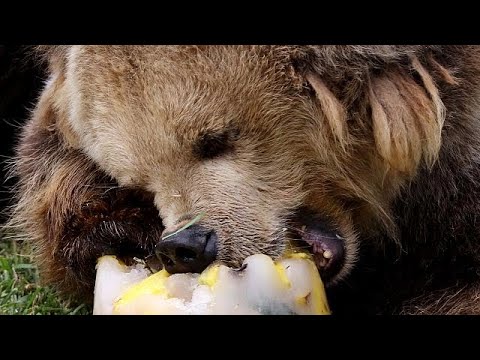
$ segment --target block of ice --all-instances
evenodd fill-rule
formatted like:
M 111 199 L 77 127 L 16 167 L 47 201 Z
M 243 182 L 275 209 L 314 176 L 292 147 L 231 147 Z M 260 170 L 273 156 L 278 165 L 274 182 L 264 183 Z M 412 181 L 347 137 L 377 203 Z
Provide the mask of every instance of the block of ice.
M 105 256 L 99 259 L 97 266 L 97 275 L 95 289 L 94 314 L 209 314 L 300 314 L 321 315 L 330 313 L 322 282 L 315 265 L 307 254 L 294 253 L 275 262 L 267 255 L 257 254 L 246 258 L 240 271 L 218 263 L 212 264 L 201 274 L 168 274 L 165 270 L 152 274 L 142 265 L 128 266 L 121 263 L 113 256 Z

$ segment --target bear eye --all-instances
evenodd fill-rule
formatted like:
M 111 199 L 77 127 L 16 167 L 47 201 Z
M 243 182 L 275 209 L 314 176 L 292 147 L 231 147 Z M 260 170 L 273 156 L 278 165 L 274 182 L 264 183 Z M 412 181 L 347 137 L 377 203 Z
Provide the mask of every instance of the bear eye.
M 212 159 L 225 154 L 233 150 L 234 141 L 238 136 L 238 132 L 230 129 L 220 132 L 207 132 L 202 134 L 194 145 L 193 149 L 194 155 L 198 158 L 203 159 Z

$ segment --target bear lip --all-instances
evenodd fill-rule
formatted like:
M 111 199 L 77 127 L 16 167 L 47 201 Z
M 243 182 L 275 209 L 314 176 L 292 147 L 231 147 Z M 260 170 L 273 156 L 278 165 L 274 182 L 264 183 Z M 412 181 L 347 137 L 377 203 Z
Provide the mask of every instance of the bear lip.
M 298 213 L 294 225 L 289 228 L 293 229 L 292 244 L 297 249 L 307 250 L 312 256 L 322 278 L 327 283 L 337 275 L 343 267 L 345 259 L 345 243 L 344 239 L 334 228 L 328 220 L 309 210 L 301 209 Z
M 319 228 L 310 228 L 306 226 L 299 234 L 302 237 L 300 241 L 306 244 L 307 249 L 312 255 L 315 263 L 323 280 L 327 282 L 340 272 L 344 263 L 345 256 L 344 239 L 338 234 L 329 232 Z

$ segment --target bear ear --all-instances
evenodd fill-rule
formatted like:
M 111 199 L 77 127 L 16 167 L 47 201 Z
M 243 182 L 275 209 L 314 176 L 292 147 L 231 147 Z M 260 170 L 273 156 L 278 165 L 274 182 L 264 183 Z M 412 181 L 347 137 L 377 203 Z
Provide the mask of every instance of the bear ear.
M 309 71 L 304 75 L 307 81 L 315 92 L 319 105 L 327 123 L 332 132 L 333 137 L 344 151 L 348 142 L 347 121 L 347 115 L 346 108 L 339 99 L 329 88 L 321 76 L 314 72 Z
M 63 70 L 65 66 L 68 53 L 71 46 L 65 45 L 39 45 L 34 47 L 33 48 L 33 54 L 39 61 L 47 63 L 50 72 L 52 73 L 64 71 Z
M 352 139 L 348 128 L 360 125 L 372 138 L 379 155 L 385 162 L 387 167 L 410 175 L 414 174 L 422 160 L 429 166 L 433 165 L 438 156 L 441 144 L 441 135 L 445 115 L 445 111 L 436 81 L 445 81 L 453 85 L 456 81 L 451 74 L 432 57 L 436 47 L 415 46 L 324 46 L 315 48 L 309 58 L 309 64 L 305 73 L 306 80 L 315 93 L 322 111 L 335 137 L 344 149 Z
M 382 73 L 369 76 L 367 84 L 367 104 L 371 116 L 373 135 L 377 149 L 382 158 L 394 169 L 411 174 L 415 172 L 422 159 L 430 168 L 436 162 L 441 146 L 441 136 L 445 115 L 445 109 L 436 84 L 430 72 L 426 66 L 422 65 L 416 56 L 411 56 L 409 60 L 409 68 L 395 67 Z
M 71 125 L 68 121 L 70 110 L 69 92 L 65 90 L 67 81 L 65 74 L 66 72 L 67 59 L 71 46 L 55 46 L 48 45 L 46 46 L 36 46 L 34 49 L 34 54 L 39 60 L 47 63 L 49 76 L 38 100 L 34 115 L 42 125 L 51 131 L 57 131 L 66 144 L 74 147 L 78 147 L 78 139 L 73 130 Z

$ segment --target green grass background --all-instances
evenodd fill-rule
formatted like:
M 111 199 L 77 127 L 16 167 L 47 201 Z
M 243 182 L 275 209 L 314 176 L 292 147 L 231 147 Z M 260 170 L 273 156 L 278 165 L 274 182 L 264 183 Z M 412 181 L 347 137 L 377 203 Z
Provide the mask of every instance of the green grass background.
M 67 299 L 62 299 L 52 288 L 40 285 L 38 269 L 32 262 L 31 249 L 28 245 L 17 241 L 0 239 L 0 315 L 86 315 L 91 313 L 89 308 L 82 304 L 78 305 Z

